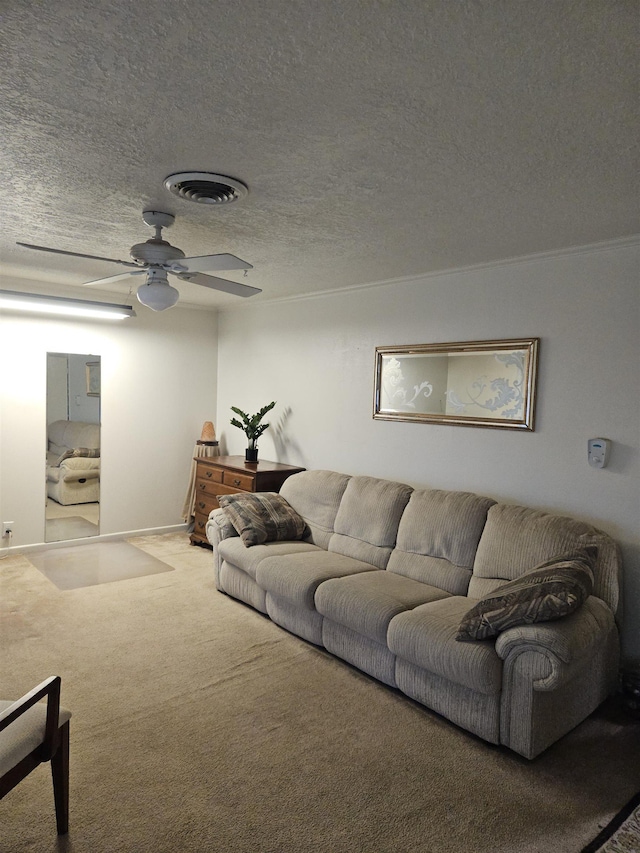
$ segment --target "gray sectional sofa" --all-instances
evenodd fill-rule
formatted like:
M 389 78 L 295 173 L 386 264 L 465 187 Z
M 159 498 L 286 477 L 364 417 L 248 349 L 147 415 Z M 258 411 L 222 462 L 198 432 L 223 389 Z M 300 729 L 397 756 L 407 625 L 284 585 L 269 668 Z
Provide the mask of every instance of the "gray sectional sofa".
M 306 471 L 287 478 L 279 493 L 306 520 L 308 536 L 298 541 L 270 541 L 246 548 L 223 508 L 211 512 L 206 533 L 214 551 L 216 588 L 268 615 L 275 623 L 328 651 L 493 744 L 503 744 L 526 758 L 533 758 L 586 718 L 617 686 L 619 659 L 618 629 L 620 560 L 618 547 L 611 538 L 586 523 L 468 493 L 437 490 L 414 490 L 408 485 L 362 476 L 351 476 L 329 471 Z M 508 628 L 490 639 L 462 642 L 456 638 L 463 615 L 478 601 L 544 561 L 588 545 L 597 545 L 593 592 L 576 611 L 560 619 Z

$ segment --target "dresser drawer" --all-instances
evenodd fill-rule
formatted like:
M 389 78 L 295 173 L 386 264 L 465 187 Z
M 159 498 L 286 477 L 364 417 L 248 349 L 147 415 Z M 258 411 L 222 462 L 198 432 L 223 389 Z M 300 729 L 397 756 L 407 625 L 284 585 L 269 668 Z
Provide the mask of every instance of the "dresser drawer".
M 201 495 L 207 495 L 214 496 L 220 493 L 221 482 L 215 482 L 198 477 L 196 480 L 196 498 Z
M 194 508 L 194 512 L 204 514 L 207 516 L 212 510 L 220 508 L 216 497 L 202 493 L 203 494 L 196 494 Z
M 226 486 L 230 486 L 245 491 L 253 491 L 255 479 L 254 476 L 237 473 L 233 471 L 224 471 L 222 481 Z
M 223 483 L 223 471 L 220 469 L 207 466 L 201 464 L 198 465 L 197 476 L 205 480 L 219 483 Z
M 195 494 L 196 506 L 198 501 L 205 501 L 212 505 L 212 508 L 218 508 L 217 495 L 232 494 L 244 491 L 244 490 L 236 488 L 220 483 L 213 483 L 197 479 Z
M 206 537 L 206 526 L 208 519 L 208 514 L 203 514 L 196 509 L 194 517 L 194 526 L 193 535 L 206 542 L 208 541 Z

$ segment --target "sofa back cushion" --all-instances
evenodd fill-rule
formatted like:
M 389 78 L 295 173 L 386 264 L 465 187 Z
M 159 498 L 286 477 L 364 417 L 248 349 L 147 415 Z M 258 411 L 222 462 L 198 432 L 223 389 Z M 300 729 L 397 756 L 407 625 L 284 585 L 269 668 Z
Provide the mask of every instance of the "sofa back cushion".
M 477 548 L 486 521 L 488 510 L 496 502 L 489 498 L 469 493 L 438 490 L 416 490 L 412 494 L 400 521 L 396 546 L 391 555 L 387 566 L 388 570 L 440 588 L 454 595 L 466 595 L 470 580 Z
M 346 475 L 331 471 L 311 470 L 295 474 L 286 479 L 279 492 L 304 520 L 311 532 L 306 540 L 326 550 L 334 530 L 334 523 L 340 503 L 350 478 Z
M 478 546 L 468 593 L 473 598 L 483 598 L 505 582 L 514 579 L 543 562 L 563 555 L 577 548 L 595 545 L 599 548 L 594 570 L 594 595 L 605 601 L 616 615 L 618 611 L 621 565 L 619 546 L 609 536 L 584 522 L 524 507 L 496 504 L 489 511 L 486 524 Z
M 48 438 L 48 449 L 59 456 L 68 449 L 81 448 L 88 448 L 95 449 L 100 447 L 100 424 L 59 420 L 50 423 L 47 430 Z
M 328 550 L 358 559 L 382 569 L 386 568 L 391 553 L 395 545 L 400 519 L 413 490 L 409 485 L 363 476 L 355 476 L 350 479 L 345 490 L 334 524 L 334 533 L 330 538 Z

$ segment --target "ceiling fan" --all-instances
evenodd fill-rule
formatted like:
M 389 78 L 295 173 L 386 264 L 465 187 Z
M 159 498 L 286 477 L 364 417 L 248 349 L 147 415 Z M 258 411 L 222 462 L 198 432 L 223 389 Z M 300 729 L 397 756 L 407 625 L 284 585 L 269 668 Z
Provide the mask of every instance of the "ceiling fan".
M 186 258 L 183 251 L 162 239 L 162 229 L 171 226 L 176 218 L 172 214 L 148 210 L 142 213 L 143 222 L 155 229 L 155 236 L 142 243 L 135 244 L 130 250 L 131 261 L 126 261 L 44 247 L 20 242 L 16 244 L 31 249 L 76 257 L 105 261 L 130 267 L 126 272 L 87 282 L 84 286 L 96 286 L 138 275 L 146 274 L 146 281 L 138 288 L 137 298 L 141 303 L 155 311 L 165 310 L 175 305 L 179 298 L 179 291 L 168 283 L 167 275 L 172 275 L 184 281 L 243 297 L 249 297 L 262 291 L 258 288 L 205 274 L 209 271 L 244 270 L 253 269 L 252 265 L 231 254 L 217 254 Z

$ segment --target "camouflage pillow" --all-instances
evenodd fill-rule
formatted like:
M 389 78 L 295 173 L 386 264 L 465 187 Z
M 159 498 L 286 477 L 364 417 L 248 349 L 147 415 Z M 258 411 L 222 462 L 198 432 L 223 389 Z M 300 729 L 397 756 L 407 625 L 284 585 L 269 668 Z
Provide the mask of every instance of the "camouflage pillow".
M 290 505 L 286 500 L 277 493 L 268 492 L 224 495 L 218 496 L 218 503 L 240 536 L 245 546 L 249 547 L 269 541 L 298 540 L 304 538 L 309 532 L 305 521 Z
M 506 629 L 519 625 L 556 620 L 577 610 L 592 592 L 594 580 L 593 572 L 598 548 L 591 546 L 544 562 L 516 579 L 501 586 L 479 602 L 465 614 L 456 636 L 457 640 L 480 640 L 495 636 Z

